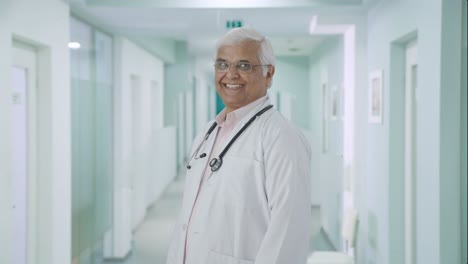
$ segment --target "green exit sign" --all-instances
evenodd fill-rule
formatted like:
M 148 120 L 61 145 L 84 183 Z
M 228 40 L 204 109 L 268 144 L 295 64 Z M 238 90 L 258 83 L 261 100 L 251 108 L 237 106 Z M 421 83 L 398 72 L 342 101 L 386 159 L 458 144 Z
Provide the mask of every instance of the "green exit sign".
M 226 21 L 226 28 L 230 29 L 235 28 L 242 27 L 242 21 L 240 20 L 230 20 Z

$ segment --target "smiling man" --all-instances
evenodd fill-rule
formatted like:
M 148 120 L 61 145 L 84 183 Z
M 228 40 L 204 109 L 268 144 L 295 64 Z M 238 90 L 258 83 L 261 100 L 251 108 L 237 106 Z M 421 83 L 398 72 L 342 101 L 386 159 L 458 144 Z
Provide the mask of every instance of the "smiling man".
M 267 95 L 267 90 L 271 85 L 275 70 L 275 60 L 270 41 L 252 28 L 238 28 L 230 31 L 218 41 L 214 67 L 216 88 L 225 105 L 225 109 L 195 138 L 187 168 L 186 183 L 181 213 L 178 219 L 169 251 L 167 264 L 304 264 L 308 253 L 310 229 L 310 147 L 301 132 L 272 107 Z

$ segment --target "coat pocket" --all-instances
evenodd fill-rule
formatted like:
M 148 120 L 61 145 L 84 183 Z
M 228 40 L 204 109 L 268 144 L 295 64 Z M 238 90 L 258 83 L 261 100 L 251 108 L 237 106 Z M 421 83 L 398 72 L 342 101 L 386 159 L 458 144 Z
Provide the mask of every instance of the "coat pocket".
M 253 261 L 243 259 L 239 259 L 235 257 L 227 255 L 212 251 L 210 251 L 208 255 L 207 264 L 252 264 L 255 262 Z

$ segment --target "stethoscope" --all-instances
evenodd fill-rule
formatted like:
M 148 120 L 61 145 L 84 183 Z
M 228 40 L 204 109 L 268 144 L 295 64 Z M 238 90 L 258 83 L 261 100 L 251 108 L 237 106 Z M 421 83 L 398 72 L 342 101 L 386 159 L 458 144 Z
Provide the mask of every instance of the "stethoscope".
M 268 105 L 258 112 L 252 117 L 248 121 L 233 137 L 222 151 L 217 158 L 213 158 L 209 163 L 212 172 L 216 171 L 222 166 L 223 162 L 223 158 L 226 153 L 238 137 L 248 128 L 251 123 L 268 110 L 274 106 L 272 105 Z M 190 166 L 191 161 L 195 158 L 195 159 L 204 158 L 206 155 L 206 153 L 202 153 L 201 155 L 197 157 L 199 151 L 203 145 L 209 137 L 212 131 L 216 128 L 217 124 L 215 121 L 208 130 L 204 138 L 199 145 L 194 153 L 190 158 L 186 169 L 191 169 L 191 164 Z

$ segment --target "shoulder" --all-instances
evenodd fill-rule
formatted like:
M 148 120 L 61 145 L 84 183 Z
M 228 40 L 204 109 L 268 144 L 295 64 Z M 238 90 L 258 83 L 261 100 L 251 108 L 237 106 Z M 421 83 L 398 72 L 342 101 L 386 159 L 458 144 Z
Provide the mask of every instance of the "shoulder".
M 281 143 L 290 145 L 293 144 L 301 145 L 305 147 L 306 151 L 310 153 L 310 145 L 308 140 L 305 136 L 301 129 L 289 120 L 283 116 L 280 112 L 275 109 L 272 109 L 271 113 L 268 113 L 263 121 L 262 128 L 262 134 L 265 141 L 274 141 L 267 144 L 276 144 Z
M 289 120 L 283 116 L 280 112 L 273 108 L 271 111 L 272 112 L 267 114 L 263 122 L 262 130 L 271 134 L 281 134 L 284 136 L 300 136 L 302 133 L 298 127 Z

